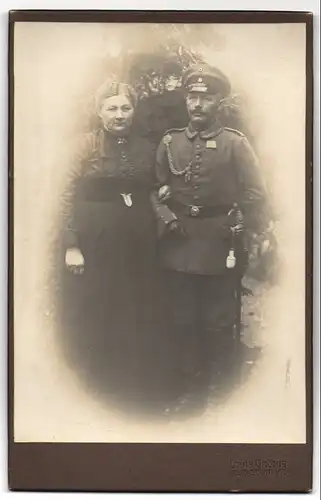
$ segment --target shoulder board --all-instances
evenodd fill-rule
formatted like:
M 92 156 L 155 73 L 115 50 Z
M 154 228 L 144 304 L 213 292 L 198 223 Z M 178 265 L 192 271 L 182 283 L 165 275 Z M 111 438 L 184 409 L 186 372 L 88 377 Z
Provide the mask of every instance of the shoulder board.
M 186 127 L 182 128 L 173 128 L 166 131 L 164 135 L 170 134 L 174 132 L 174 133 L 177 132 L 182 132 L 186 130 Z
M 244 134 L 240 131 L 239 130 L 227 127 L 224 127 L 225 130 L 232 132 L 242 137 L 246 137 L 245 134 Z

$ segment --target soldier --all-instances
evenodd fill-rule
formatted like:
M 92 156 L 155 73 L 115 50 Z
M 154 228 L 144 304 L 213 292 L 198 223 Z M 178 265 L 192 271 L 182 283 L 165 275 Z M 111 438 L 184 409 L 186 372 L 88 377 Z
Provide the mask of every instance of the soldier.
M 233 348 L 233 332 L 238 315 L 238 288 L 244 262 L 239 243 L 243 227 L 248 235 L 261 233 L 265 223 L 264 211 L 266 192 L 260 174 L 257 159 L 247 139 L 241 132 L 221 126 L 218 116 L 218 109 L 221 102 L 230 92 L 230 82 L 220 70 L 204 64 L 191 67 L 183 75 L 183 87 L 186 93 L 186 104 L 190 120 L 187 128 L 170 130 L 164 136 L 157 150 L 156 160 L 157 192 L 152 200 L 159 226 L 159 258 L 168 275 L 167 282 L 170 314 L 173 326 L 172 345 L 173 360 L 176 364 L 177 386 L 181 392 L 188 393 L 199 387 L 208 387 L 214 360 L 220 366 L 226 365 Z

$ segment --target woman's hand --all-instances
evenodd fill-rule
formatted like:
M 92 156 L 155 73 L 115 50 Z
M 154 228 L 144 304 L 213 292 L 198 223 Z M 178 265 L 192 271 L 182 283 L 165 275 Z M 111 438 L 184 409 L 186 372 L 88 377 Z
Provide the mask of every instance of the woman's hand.
M 80 249 L 76 247 L 72 247 L 74 248 L 69 248 L 66 250 L 65 261 L 66 266 L 68 270 L 74 274 L 83 274 L 84 270 L 85 262 L 84 257 Z

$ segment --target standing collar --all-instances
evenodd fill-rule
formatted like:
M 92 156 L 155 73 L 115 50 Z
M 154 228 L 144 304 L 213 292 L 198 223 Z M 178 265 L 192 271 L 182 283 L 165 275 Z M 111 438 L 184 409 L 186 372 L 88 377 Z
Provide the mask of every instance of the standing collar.
M 102 129 L 101 127 L 101 132 L 104 137 L 105 140 L 108 141 L 120 143 L 124 143 L 128 142 L 129 135 L 129 131 L 127 130 L 125 134 L 121 135 L 118 136 L 114 134 L 105 126 Z
M 114 151 L 118 143 L 119 146 L 128 144 L 129 139 L 129 135 L 123 136 L 118 137 L 110 133 L 105 127 L 98 128 L 98 144 L 99 152 L 101 157 L 105 157 L 110 156 L 111 152 Z
M 208 129 L 200 131 L 195 130 L 191 123 L 190 122 L 188 126 L 185 130 L 186 136 L 191 140 L 194 138 L 198 135 L 203 139 L 209 139 L 216 136 L 221 132 L 223 127 L 216 122 L 214 122 Z

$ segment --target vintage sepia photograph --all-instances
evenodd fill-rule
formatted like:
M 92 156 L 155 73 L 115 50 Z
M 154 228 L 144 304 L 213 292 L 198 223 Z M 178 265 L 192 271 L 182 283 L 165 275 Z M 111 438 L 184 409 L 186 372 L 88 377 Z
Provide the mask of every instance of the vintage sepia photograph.
M 159 23 L 59 22 L 15 22 L 13 29 L 13 240 L 14 256 L 13 293 L 14 363 L 13 440 L 20 443 L 220 443 L 305 444 L 307 435 L 306 370 L 306 23 Z

